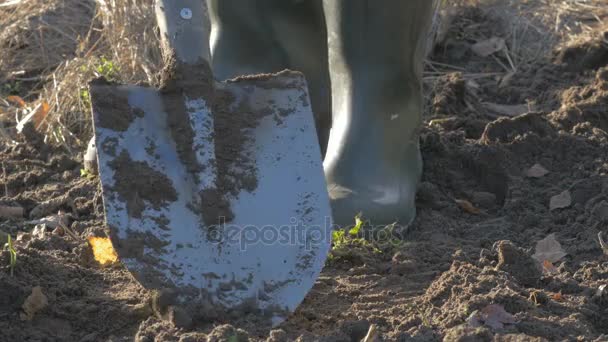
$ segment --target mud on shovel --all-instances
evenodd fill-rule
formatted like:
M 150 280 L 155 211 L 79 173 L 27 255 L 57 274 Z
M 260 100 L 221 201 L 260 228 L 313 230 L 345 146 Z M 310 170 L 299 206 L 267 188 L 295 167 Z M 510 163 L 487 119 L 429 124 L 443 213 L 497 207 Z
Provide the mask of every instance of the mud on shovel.
M 146 288 L 171 290 L 177 303 L 191 311 L 195 319 L 210 316 L 239 314 L 239 310 L 253 311 L 277 324 L 302 301 L 320 272 L 330 245 L 330 209 L 318 143 L 305 80 L 301 74 L 287 71 L 273 75 L 249 76 L 224 82 L 214 82 L 208 63 L 209 49 L 203 21 L 202 0 L 157 0 L 156 9 L 168 66 L 164 72 L 163 86 L 159 89 L 130 85 L 119 85 L 97 80 L 90 85 L 98 160 L 106 218 L 113 243 L 123 263 Z

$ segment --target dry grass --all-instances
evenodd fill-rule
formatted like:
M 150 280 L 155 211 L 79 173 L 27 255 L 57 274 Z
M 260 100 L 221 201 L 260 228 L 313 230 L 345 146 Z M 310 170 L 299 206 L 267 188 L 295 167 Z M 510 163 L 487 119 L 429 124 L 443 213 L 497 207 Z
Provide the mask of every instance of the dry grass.
M 23 0 L 13 5 L 0 7 L 0 79 L 12 77 L 22 78 L 40 75 L 56 67 L 65 60 L 74 57 L 79 49 L 81 40 L 86 36 L 90 29 L 92 20 L 95 13 L 95 5 L 93 1 L 73 0 L 61 1 L 55 0 L 27 1 Z
M 487 79 L 499 80 L 516 74 L 522 65 L 533 63 L 541 59 L 550 57 L 552 53 L 561 46 L 585 39 L 598 32 L 598 27 L 608 27 L 608 0 L 602 0 L 462 0 L 452 1 L 442 0 L 440 15 L 436 36 L 437 44 L 441 45 L 448 39 L 453 39 L 455 31 L 459 32 L 458 40 L 470 43 L 479 42 L 495 37 L 504 39 L 506 45 L 503 50 L 485 58 L 473 58 L 464 65 L 450 65 L 432 60 L 432 56 L 428 59 L 424 80 L 427 91 L 426 112 L 430 111 L 431 97 L 440 80 L 450 73 L 459 72 L 464 80 Z M 466 7 L 479 9 L 485 18 L 486 25 L 480 25 L 479 17 L 471 20 L 462 16 Z
M 28 103 L 25 109 L 5 101 L 0 102 L 0 112 L 18 119 L 25 117 L 28 113 L 43 104 L 48 104 L 50 109 L 42 121 L 36 122 L 39 130 L 45 133 L 49 143 L 60 144 L 71 150 L 83 147 L 92 133 L 87 85 L 92 78 L 104 76 L 120 82 L 157 84 L 161 61 L 154 12 L 153 0 L 22 0 L 16 4 L 0 8 L 0 81 L 5 87 L 3 96 L 13 92 L 23 96 Z M 26 81 L 29 89 L 18 89 Z

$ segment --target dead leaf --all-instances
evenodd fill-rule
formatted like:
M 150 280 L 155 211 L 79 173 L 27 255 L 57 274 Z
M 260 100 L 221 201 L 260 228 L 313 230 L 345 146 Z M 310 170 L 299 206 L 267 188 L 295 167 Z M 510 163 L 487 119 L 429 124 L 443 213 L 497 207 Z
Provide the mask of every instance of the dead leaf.
M 469 325 L 474 326 L 480 326 L 482 322 L 486 326 L 487 326 L 493 329 L 503 329 L 505 324 L 513 324 L 517 323 L 517 322 L 514 316 L 506 311 L 502 305 L 496 304 L 490 304 L 474 315 L 470 316 L 468 320 Z
M 544 260 L 542 266 L 543 264 L 543 273 L 548 275 L 557 273 L 558 272 L 556 267 L 548 260 Z
M 501 115 L 512 117 L 518 116 L 529 112 L 535 110 L 527 104 L 510 105 L 500 104 L 488 102 L 484 102 L 483 105 L 486 109 Z
M 491 55 L 506 48 L 506 44 L 504 38 L 494 37 L 490 38 L 490 39 L 478 42 L 471 47 L 472 51 L 478 55 L 482 57 L 486 57 Z
M 103 266 L 112 264 L 119 260 L 116 252 L 110 239 L 103 237 L 89 237 L 88 241 L 92 248 L 93 253 L 95 260 L 99 262 Z
M 11 95 L 13 96 L 8 96 L 7 99 L 10 102 L 17 105 L 21 108 L 24 108 L 26 105 L 25 101 L 20 97 L 15 95 Z
M 567 190 L 566 190 L 561 193 L 552 197 L 551 196 L 549 208 L 552 211 L 557 209 L 561 209 L 566 208 L 571 206 L 572 202 L 571 193 Z
M 568 254 L 564 250 L 561 245 L 557 240 L 554 234 L 550 234 L 545 238 L 537 242 L 535 250 L 533 257 L 535 259 L 540 263 L 544 265 L 545 262 L 552 264 L 562 259 L 562 258 Z
M 600 246 L 603 251 L 605 255 L 608 255 L 608 245 L 604 240 L 603 236 L 603 232 L 601 230 L 598 234 L 598 241 L 600 245 Z
M 454 201 L 465 211 L 471 214 L 475 214 L 476 215 L 481 213 L 481 210 L 475 207 L 471 202 L 467 200 L 463 200 L 455 199 Z
M 36 111 L 33 117 L 34 122 L 35 126 L 36 129 L 40 129 L 44 121 L 50 110 L 50 106 L 47 102 L 43 101 Z
M 511 82 L 516 73 L 514 72 L 510 72 L 502 78 L 499 83 L 499 88 L 504 88 L 510 85 Z
M 22 306 L 23 312 L 20 316 L 22 320 L 31 320 L 34 318 L 35 314 L 44 309 L 48 304 L 48 298 L 44 295 L 40 286 L 37 286 L 32 289 L 32 292 L 27 298 Z
M 545 176 L 550 172 L 542 166 L 543 165 L 536 163 L 538 164 L 533 165 L 531 168 L 526 171 L 526 177 L 533 178 L 541 178 Z

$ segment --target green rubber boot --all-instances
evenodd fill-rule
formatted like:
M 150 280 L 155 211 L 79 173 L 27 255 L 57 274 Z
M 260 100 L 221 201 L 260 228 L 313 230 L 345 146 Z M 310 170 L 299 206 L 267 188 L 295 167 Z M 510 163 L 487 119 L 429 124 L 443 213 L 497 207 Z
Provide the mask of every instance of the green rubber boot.
M 331 122 L 331 114 L 329 76 L 327 60 L 327 37 L 321 0 L 207 0 L 211 24 L 211 35 L 210 39 L 213 71 L 216 77 L 223 80 L 249 74 L 278 72 L 287 69 L 299 71 L 306 75 L 321 151 L 325 154 Z
M 376 226 L 394 223 L 409 224 L 415 216 L 415 194 L 422 167 L 417 134 L 421 119 L 422 109 L 421 74 L 427 33 L 432 17 L 433 2 L 429 0 L 348 0 L 312 0 L 208 0 L 212 28 L 211 39 L 212 64 L 216 77 L 225 79 L 246 74 L 276 72 L 287 68 L 304 72 L 308 82 L 322 151 L 328 146 L 324 163 L 335 223 L 342 225 L 352 224 L 355 216 L 360 212 Z M 333 120 L 333 125 L 328 139 L 329 126 Z
M 423 61 L 428 31 L 432 20 L 433 2 L 428 0 L 324 0 L 324 8 L 328 33 L 329 61 L 332 89 L 332 114 L 333 120 L 326 157 L 324 163 L 335 223 L 339 225 L 353 224 L 355 214 L 360 212 L 374 225 L 384 225 L 397 222 L 402 225 L 408 225 L 415 217 L 415 195 L 422 168 L 418 134 L 423 107 L 421 84 Z

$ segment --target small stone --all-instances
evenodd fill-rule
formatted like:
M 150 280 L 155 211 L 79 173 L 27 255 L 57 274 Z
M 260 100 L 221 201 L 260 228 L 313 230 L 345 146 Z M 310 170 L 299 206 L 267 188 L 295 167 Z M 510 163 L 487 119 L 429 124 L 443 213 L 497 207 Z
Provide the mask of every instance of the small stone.
M 46 237 L 47 226 L 44 224 L 37 224 L 32 231 L 32 236 L 37 239 L 42 240 L 44 240 Z
M 541 178 L 545 176 L 550 172 L 542 166 L 543 165 L 536 163 L 538 164 L 533 165 L 531 168 L 526 171 L 526 177 L 533 178 Z
M 32 236 L 30 233 L 21 232 L 19 233 L 18 233 L 15 241 L 20 242 L 24 242 L 24 243 L 31 240 Z
M 486 192 L 474 192 L 472 195 L 472 199 L 474 203 L 475 204 L 483 208 L 491 208 L 495 206 L 497 201 L 496 195 L 492 193 Z
M 532 257 L 528 255 L 521 249 L 512 244 L 510 241 L 500 241 L 497 243 L 498 257 L 498 262 L 496 269 L 501 270 L 510 274 L 520 283 L 527 286 L 533 286 L 537 284 L 542 274 Z
M 23 320 L 32 320 L 36 314 L 48 306 L 48 298 L 44 295 L 40 286 L 37 286 L 32 289 L 32 293 L 28 296 L 22 306 L 24 312 L 19 316 Z
M 551 211 L 558 209 L 561 209 L 566 208 L 571 206 L 572 202 L 571 193 L 567 190 L 566 190 L 561 193 L 552 197 L 551 196 L 549 207 Z

